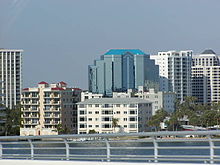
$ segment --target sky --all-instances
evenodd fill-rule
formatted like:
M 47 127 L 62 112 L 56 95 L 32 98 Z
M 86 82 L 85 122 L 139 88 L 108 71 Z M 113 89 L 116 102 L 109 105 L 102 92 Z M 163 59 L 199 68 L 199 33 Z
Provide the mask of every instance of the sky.
M 204 49 L 211 48 L 218 54 L 220 54 L 220 0 L 0 0 L 0 48 L 23 49 L 23 87 L 31 87 L 36 86 L 38 82 L 45 81 L 52 83 L 63 81 L 67 82 L 69 86 L 78 87 L 84 89 L 88 89 L 88 65 L 93 64 L 94 59 L 97 59 L 109 49 L 114 48 L 135 48 L 140 49 L 149 54 L 157 54 L 158 51 L 179 50 L 193 50 L 195 54 L 202 52 Z

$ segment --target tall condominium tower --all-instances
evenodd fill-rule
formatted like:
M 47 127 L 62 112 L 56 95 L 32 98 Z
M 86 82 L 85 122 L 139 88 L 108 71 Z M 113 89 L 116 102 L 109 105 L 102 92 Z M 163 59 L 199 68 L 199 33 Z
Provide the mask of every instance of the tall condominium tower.
M 220 56 L 216 55 L 214 51 L 209 49 L 210 50 L 206 50 L 200 54 L 196 55 L 193 55 L 192 77 L 192 92 L 193 96 L 197 97 L 197 101 L 201 103 L 206 103 L 219 102 L 220 100 Z
M 150 58 L 155 60 L 157 65 L 159 65 L 160 85 L 160 90 L 163 91 L 172 92 L 176 92 L 176 97 L 181 101 L 183 101 L 185 96 L 191 96 L 192 94 L 191 79 L 191 73 L 192 57 L 192 53 L 191 49 L 186 51 L 177 51 L 159 52 L 158 55 L 151 55 L 151 57 Z
M 108 51 L 108 52 L 101 56 L 100 60 L 95 60 L 93 65 L 88 66 L 89 86 L 89 91 L 93 93 L 97 93 L 107 95 L 112 95 L 112 91 L 125 91 L 128 89 L 136 89 L 140 86 L 144 86 L 147 84 L 153 84 L 159 82 L 159 77 L 158 75 L 159 71 L 158 66 L 155 65 L 153 60 L 150 60 L 150 56 L 146 54 L 142 51 L 138 49 L 112 49 Z
M 1 81 L 0 84 L 0 88 L 2 91 L 3 96 L 0 97 L 1 98 L 0 100 L 6 107 L 11 108 L 20 102 L 21 89 L 22 85 L 22 54 L 23 50 L 7 49 L 0 49 L 0 77 Z

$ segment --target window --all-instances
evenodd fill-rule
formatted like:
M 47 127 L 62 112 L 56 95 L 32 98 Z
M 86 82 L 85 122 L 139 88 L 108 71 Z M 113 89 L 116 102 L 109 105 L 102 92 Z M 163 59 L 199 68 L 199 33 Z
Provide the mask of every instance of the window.
M 92 121 L 92 118 L 88 118 L 88 121 Z
M 130 112 L 128 113 L 133 114 L 137 114 L 137 111 L 135 110 L 130 110 Z
M 127 125 L 124 125 L 124 128 L 127 128 Z
M 100 118 L 95 118 L 95 121 L 98 121 L 99 119 Z
M 136 128 L 137 127 L 136 124 L 131 124 L 130 123 L 129 128 Z
M 116 114 L 120 114 L 120 111 L 116 111 Z
M 99 114 L 99 111 L 95 111 L 95 114 Z
M 86 121 L 86 119 L 84 117 L 80 117 L 80 121 Z
M 103 116 L 102 121 L 112 121 L 112 118 L 110 117 L 104 117 Z
M 97 128 L 99 128 L 99 125 L 94 126 Z
M 91 108 L 92 106 L 92 104 L 90 104 L 87 106 Z
M 131 117 L 130 116 L 129 121 L 136 121 L 136 117 Z
M 103 108 L 112 108 L 112 105 L 110 104 L 105 104 L 104 103 Z
M 44 95 L 44 97 L 50 97 L 50 93 L 49 92 L 45 92 Z
M 45 108 L 45 110 L 50 110 L 50 106 L 48 105 L 46 105 Z
M 81 115 L 85 114 L 85 111 L 80 110 L 80 115 Z
M 86 125 L 84 124 L 80 124 L 80 128 L 86 128 Z
M 99 107 L 99 104 L 95 104 L 95 107 Z
M 79 132 L 79 134 L 86 134 L 86 132 Z
M 107 111 L 109 110 L 106 110 L 102 111 L 102 114 L 113 114 L 113 111 L 111 110 Z
M 85 105 L 84 104 L 80 104 L 79 107 L 80 108 L 85 108 Z
M 130 104 L 129 107 L 132 108 L 136 108 L 136 104 Z
M 124 111 L 124 114 L 127 114 L 127 111 Z
M 127 118 L 122 119 L 125 121 L 127 121 Z
M 116 104 L 116 107 L 120 107 L 120 104 Z
M 93 125 L 89 125 L 89 128 L 93 127 L 91 126 Z
M 102 128 L 111 128 L 111 124 L 104 124 L 103 123 Z

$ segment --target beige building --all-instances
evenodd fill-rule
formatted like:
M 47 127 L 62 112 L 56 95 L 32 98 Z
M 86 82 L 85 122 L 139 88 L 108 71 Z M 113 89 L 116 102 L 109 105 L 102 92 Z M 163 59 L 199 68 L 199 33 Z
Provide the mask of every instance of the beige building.
M 147 127 L 146 126 L 147 122 L 152 115 L 152 103 L 148 101 L 142 99 L 136 98 L 92 98 L 94 99 L 89 99 L 85 101 L 78 103 L 78 134 L 87 134 L 92 130 L 98 133 L 111 133 L 120 131 L 129 133 L 134 132 L 141 132 L 146 131 Z M 112 119 L 118 119 L 118 128 L 113 127 Z
M 22 94 L 21 102 L 22 108 L 22 126 L 20 129 L 20 135 L 24 136 L 33 135 L 58 135 L 57 127 L 60 126 L 67 131 L 71 133 L 77 133 L 77 108 L 75 103 L 80 100 L 80 96 L 81 90 L 77 88 L 68 88 L 66 83 L 62 82 L 55 84 L 49 84 L 45 82 L 40 82 L 36 88 L 27 88 L 23 89 Z

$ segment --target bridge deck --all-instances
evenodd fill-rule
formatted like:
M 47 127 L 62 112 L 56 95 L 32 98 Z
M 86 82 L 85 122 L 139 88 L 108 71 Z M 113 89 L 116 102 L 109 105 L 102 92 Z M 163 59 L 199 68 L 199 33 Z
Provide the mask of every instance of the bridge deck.
M 134 163 L 130 162 L 126 163 L 122 162 L 105 162 L 87 161 L 52 161 L 34 160 L 0 160 L 0 164 L 3 165 L 25 165 L 23 164 L 32 165 L 119 165 L 117 164 L 124 165 L 157 165 L 168 165 L 173 164 L 171 163 Z M 187 165 L 202 165 L 200 164 L 195 164 L 187 163 Z M 176 165 L 186 165 L 183 163 L 179 163 Z M 174 164 L 176 164 L 176 163 L 172 163 Z

